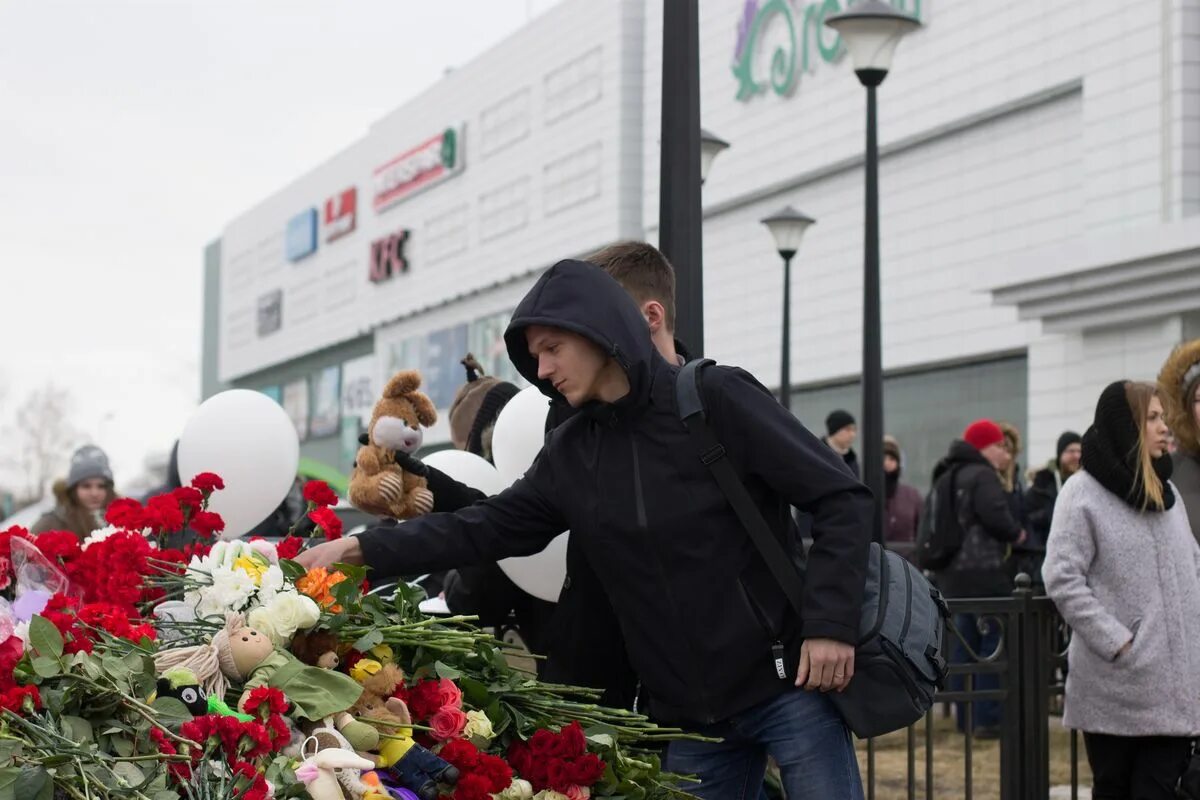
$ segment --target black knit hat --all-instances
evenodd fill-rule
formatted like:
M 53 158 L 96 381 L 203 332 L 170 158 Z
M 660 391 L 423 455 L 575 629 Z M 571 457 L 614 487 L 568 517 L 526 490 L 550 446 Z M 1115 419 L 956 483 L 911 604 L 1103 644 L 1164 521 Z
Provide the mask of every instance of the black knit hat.
M 856 425 L 856 420 L 848 411 L 838 409 L 830 413 L 826 419 L 826 427 L 828 435 L 832 435 L 845 428 L 852 425 Z
M 481 404 L 470 430 L 466 444 L 466 450 L 480 456 L 484 456 L 483 436 L 487 429 L 494 425 L 504 407 L 520 391 L 514 384 L 501 381 L 488 390 Z
M 1082 463 L 1085 470 L 1108 490 L 1139 511 L 1147 508 L 1146 498 L 1141 482 L 1137 480 L 1140 456 L 1139 445 L 1142 423 L 1135 420 L 1126 395 L 1126 380 L 1111 383 L 1102 393 L 1097 404 L 1094 422 L 1082 438 Z M 1172 474 L 1173 466 L 1169 453 L 1154 459 L 1154 471 L 1162 483 L 1165 510 L 1173 507 L 1175 499 L 1173 491 L 1168 481 Z
M 1062 456 L 1066 449 L 1072 445 L 1082 443 L 1082 438 L 1078 433 L 1071 431 L 1066 431 L 1060 435 L 1057 441 L 1056 452 L 1056 462 L 1061 461 Z

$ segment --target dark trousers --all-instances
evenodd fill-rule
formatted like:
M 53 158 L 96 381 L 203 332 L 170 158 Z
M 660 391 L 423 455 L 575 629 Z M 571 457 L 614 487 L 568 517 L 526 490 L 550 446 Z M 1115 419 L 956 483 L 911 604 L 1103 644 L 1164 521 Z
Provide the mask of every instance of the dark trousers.
M 960 613 L 954 616 L 954 625 L 961 634 L 966 646 L 955 636 L 952 663 L 965 664 L 978 663 L 967 649 L 968 646 L 979 659 L 985 659 L 997 651 L 1001 642 L 1001 629 L 996 620 L 971 614 Z M 1002 722 L 1002 703 L 998 700 L 980 700 L 973 702 L 972 727 L 975 732 L 983 728 L 998 729 Z M 973 676 L 972 691 L 987 691 L 999 689 L 1001 685 L 998 673 L 978 673 Z M 966 732 L 967 712 L 967 702 L 958 702 L 956 706 L 957 725 L 960 732 Z M 952 691 L 962 691 L 966 689 L 967 675 L 955 675 L 949 680 Z
M 1084 732 L 1084 741 L 1089 763 L 1093 773 L 1093 785 L 1092 798 L 1099 800 L 1174 800 L 1176 786 L 1187 766 L 1191 750 L 1191 739 L 1179 737 L 1126 737 Z

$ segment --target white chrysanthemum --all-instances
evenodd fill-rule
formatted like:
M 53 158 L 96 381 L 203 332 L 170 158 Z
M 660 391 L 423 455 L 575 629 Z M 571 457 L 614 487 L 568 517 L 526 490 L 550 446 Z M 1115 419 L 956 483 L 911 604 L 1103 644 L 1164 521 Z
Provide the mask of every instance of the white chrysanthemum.
M 149 538 L 152 532 L 149 528 L 136 531 L 116 526 L 110 525 L 95 530 L 82 542 L 81 547 L 84 551 L 92 545 L 102 541 L 118 533 L 129 532 L 139 533 L 144 537 Z M 155 543 L 151 542 L 152 546 L 156 547 Z
M 213 567 L 211 574 L 212 585 L 204 586 L 185 594 L 185 602 L 194 603 L 199 617 L 223 616 L 227 611 L 242 611 L 255 594 L 257 587 L 252 577 L 242 570 L 221 566 Z

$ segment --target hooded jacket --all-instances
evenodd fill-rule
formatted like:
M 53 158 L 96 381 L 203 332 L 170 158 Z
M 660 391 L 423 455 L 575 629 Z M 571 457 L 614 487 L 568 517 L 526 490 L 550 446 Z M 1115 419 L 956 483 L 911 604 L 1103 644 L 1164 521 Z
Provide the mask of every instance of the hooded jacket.
M 563 261 L 546 272 L 517 308 L 505 338 L 511 359 L 522 375 L 554 400 L 563 400 L 550 383 L 539 379 L 536 359 L 529 353 L 524 330 L 535 324 L 576 332 L 596 344 L 626 372 L 631 392 L 613 404 L 593 401 L 548 435 L 544 448 L 525 476 L 502 494 L 452 514 L 431 514 L 404 523 L 402 535 L 362 538 L 364 562 L 383 573 L 418 572 L 535 553 L 568 528 L 604 585 L 618 618 L 632 663 L 649 695 L 652 714 L 665 721 L 702 724 L 720 721 L 793 687 L 794 673 L 782 681 L 775 673 L 771 646 L 781 641 L 795 670 L 802 638 L 830 638 L 852 644 L 857 642 L 870 533 L 871 495 L 830 449 L 810 433 L 744 370 L 718 367 L 705 371 L 705 400 L 712 426 L 773 530 L 790 552 L 801 552 L 788 504 L 814 515 L 814 542 L 808 555 L 802 620 L 795 619 L 787 601 L 705 465 L 699 460 L 677 411 L 674 385 L 678 367 L 666 363 L 653 347 L 644 318 L 619 284 L 600 269 L 580 261 Z
M 1013 589 L 1004 568 L 1009 545 L 1019 539 L 1022 527 L 1012 514 L 1010 501 L 994 468 L 976 448 L 964 441 L 955 440 L 948 454 L 936 467 L 933 476 L 934 483 L 949 469 L 955 469 L 955 488 L 959 503 L 958 512 L 964 523 L 963 545 L 946 569 L 939 572 L 937 577 L 939 586 L 949 597 L 972 597 L 1005 596 Z

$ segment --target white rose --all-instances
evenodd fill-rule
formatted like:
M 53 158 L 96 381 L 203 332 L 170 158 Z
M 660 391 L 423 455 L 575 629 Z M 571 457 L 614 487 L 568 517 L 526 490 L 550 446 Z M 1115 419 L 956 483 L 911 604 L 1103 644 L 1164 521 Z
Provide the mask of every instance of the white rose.
M 467 712 L 468 722 L 463 731 L 463 736 L 468 739 L 479 738 L 490 742 L 495 736 L 493 726 L 489 718 L 483 711 L 476 710 Z
M 277 593 L 268 606 L 264 606 L 263 610 L 273 618 L 273 627 L 284 640 L 290 640 L 297 630 L 312 628 L 320 619 L 320 607 L 310 598 L 293 591 Z
M 252 628 L 267 636 L 277 646 L 283 646 L 288 640 L 276 627 L 276 622 L 271 613 L 267 608 L 261 606 L 252 610 L 247 617 L 247 624 Z
M 570 800 L 567 795 L 551 790 L 544 790 L 534 795 L 533 800 Z
M 527 781 L 520 779 L 514 779 L 511 785 L 499 794 L 492 796 L 498 800 L 531 800 L 534 796 L 531 784 Z

